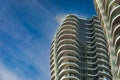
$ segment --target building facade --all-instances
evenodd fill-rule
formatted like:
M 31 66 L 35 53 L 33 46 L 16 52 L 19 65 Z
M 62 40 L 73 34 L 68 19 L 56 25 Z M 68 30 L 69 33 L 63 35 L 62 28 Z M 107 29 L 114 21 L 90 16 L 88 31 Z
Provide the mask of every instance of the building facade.
M 102 28 L 103 26 L 104 32 L 105 32 L 107 37 L 107 41 L 108 41 L 110 45 L 109 44 L 109 49 L 111 57 L 110 56 L 111 61 L 111 65 L 113 74 L 114 80 L 120 80 L 120 0 L 94 0 L 94 3 L 96 11 L 98 15 L 98 17 L 100 21 Z
M 58 29 L 55 35 L 51 44 L 50 59 L 50 60 L 51 80 L 112 80 L 112 77 L 110 63 L 109 58 L 110 60 L 110 55 L 108 51 L 108 45 L 106 39 L 106 35 L 105 37 L 104 32 L 101 26 L 100 27 L 100 22 L 97 17 L 94 16 L 92 19 L 85 18 L 81 18 L 71 14 L 72 15 L 67 15 L 62 23 Z

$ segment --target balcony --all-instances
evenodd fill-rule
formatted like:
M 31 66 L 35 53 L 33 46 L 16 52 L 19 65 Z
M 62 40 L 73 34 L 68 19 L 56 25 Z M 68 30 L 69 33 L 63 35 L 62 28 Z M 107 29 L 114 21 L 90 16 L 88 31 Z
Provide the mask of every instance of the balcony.
M 59 77 L 64 76 L 64 75 L 69 73 L 70 72 L 75 74 L 79 74 L 78 70 L 76 70 L 72 68 L 65 68 L 61 70 L 59 74 Z
M 78 29 L 80 28 L 78 26 L 74 24 L 70 25 L 69 24 L 65 24 L 59 27 L 61 28 L 58 29 L 58 33 L 62 30 L 66 29 L 70 29 L 74 30 L 79 31 Z
M 68 66 L 78 67 L 79 69 L 79 66 L 77 62 L 69 61 L 70 62 L 65 62 L 61 63 L 61 64 L 58 68 L 58 70 L 62 70 L 64 68 Z
M 78 20 L 78 17 L 74 15 L 70 14 L 65 17 L 67 18 L 73 18 Z
M 98 65 L 100 69 L 103 69 L 109 72 L 109 75 L 111 73 L 111 69 L 107 66 L 103 64 L 100 64 Z
M 64 39 L 60 40 L 57 44 L 57 47 L 61 46 L 59 45 L 67 44 L 71 44 L 78 45 L 79 47 L 79 42 L 73 39 Z
M 102 53 L 97 53 L 98 57 L 101 56 L 107 58 L 105 59 L 109 59 L 110 58 L 106 55 L 108 54 Z
M 114 29 L 116 29 L 114 28 L 120 24 L 119 20 L 120 21 L 120 11 L 118 11 L 119 13 L 115 13 L 111 18 L 111 23 L 110 21 L 111 27 L 111 28 L 112 33 Z
M 58 36 L 65 34 L 76 34 L 78 36 L 79 35 L 77 31 L 73 29 L 63 29 L 65 30 L 61 30 L 57 35 Z
M 106 5 L 106 12 L 108 12 L 109 4 L 110 4 L 112 0 L 108 0 L 108 1 Z
M 112 8 L 112 7 L 114 4 L 113 5 L 114 1 L 115 0 L 111 0 L 108 6 L 108 16 L 110 12 Z
M 77 51 L 73 50 L 62 50 L 59 54 L 58 52 L 57 58 L 60 59 L 63 55 L 64 54 L 70 53 L 75 55 L 79 56 L 79 53 Z
M 112 76 L 109 72 L 103 70 L 98 72 L 100 73 L 98 74 L 108 77 L 106 78 L 110 78 L 110 80 L 112 80 Z
M 63 39 L 73 39 L 79 41 L 79 39 L 77 35 L 73 34 L 62 34 L 64 35 L 60 35 L 58 38 L 57 42 L 58 42 Z
M 113 6 L 112 10 L 110 12 L 110 17 L 111 17 L 115 14 L 119 12 L 120 12 L 120 6 L 117 2 L 117 4 Z
M 60 53 L 60 51 L 68 49 L 73 50 L 79 51 L 78 45 L 72 44 L 62 44 L 64 45 L 60 45 L 57 50 L 57 53 Z
M 109 14 L 110 16 L 114 10 L 115 10 L 118 5 L 119 7 L 119 4 L 115 1 L 114 0 L 110 7 Z
M 120 64 L 120 48 L 117 52 L 117 57 L 116 55 L 117 58 L 116 59 L 118 68 Z
M 104 45 L 108 46 L 107 43 L 107 42 L 104 38 L 100 37 L 101 38 L 96 38 L 96 41 L 99 42 L 103 43 Z
M 117 25 L 111 33 L 111 34 L 113 37 L 114 39 L 116 35 L 119 34 L 120 30 L 120 24 L 118 25 Z
M 58 66 L 62 63 L 68 61 L 68 60 L 72 60 L 78 62 L 79 62 L 79 60 L 78 56 L 75 56 L 68 55 L 61 57 L 58 61 Z
M 119 44 L 120 46 L 120 34 L 118 34 L 115 38 L 115 42 L 113 43 L 115 47 L 115 49 L 118 48 Z
M 104 64 L 109 65 L 109 62 L 107 60 L 103 59 L 97 59 L 99 63 L 106 63 Z
M 71 75 L 67 74 L 69 75 L 65 75 L 59 80 L 70 80 L 71 79 L 76 80 L 80 80 L 77 76 L 73 75 Z

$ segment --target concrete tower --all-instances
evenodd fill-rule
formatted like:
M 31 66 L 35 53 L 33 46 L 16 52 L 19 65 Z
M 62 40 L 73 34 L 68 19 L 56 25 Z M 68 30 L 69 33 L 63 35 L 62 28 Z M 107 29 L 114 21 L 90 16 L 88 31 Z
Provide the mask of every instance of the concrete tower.
M 101 26 L 100 27 L 100 22 L 97 17 L 94 16 L 92 19 L 78 17 L 74 15 L 70 14 L 72 15 L 67 15 L 62 23 L 58 29 L 55 35 L 51 44 L 50 61 L 51 79 L 52 80 L 112 80 L 111 68 L 110 66 L 108 49 L 108 45 L 106 39 L 106 35 L 105 37 L 104 32 Z
M 110 57 L 111 61 L 111 65 L 114 78 L 114 80 L 120 80 L 120 0 L 94 0 L 94 3 L 96 11 L 98 15 L 98 17 L 100 21 L 102 27 L 103 27 L 105 33 L 106 31 L 107 41 L 108 41 L 110 45 L 109 46 L 109 51 L 111 56 Z

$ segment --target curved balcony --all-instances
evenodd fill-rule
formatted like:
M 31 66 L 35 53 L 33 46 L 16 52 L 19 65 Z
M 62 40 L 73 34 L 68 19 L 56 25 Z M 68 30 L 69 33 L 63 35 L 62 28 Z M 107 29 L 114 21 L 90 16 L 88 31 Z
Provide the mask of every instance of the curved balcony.
M 109 9 L 109 4 L 110 4 L 112 0 L 108 0 L 107 4 L 106 5 L 106 12 L 110 12 L 108 11 Z
M 116 39 L 114 38 L 118 35 L 116 34 L 119 34 L 120 30 L 120 24 L 118 25 L 117 25 L 113 31 L 112 33 L 111 31 L 111 33 L 113 37 L 113 39 Z M 115 40 L 113 40 L 113 41 L 114 41 Z
M 50 51 L 50 55 L 53 55 L 54 49 L 51 49 Z
M 95 77 L 100 74 L 97 73 L 99 73 L 100 72 L 96 73 L 96 74 L 88 74 L 89 77 Z
M 94 31 L 89 31 L 85 33 L 88 35 L 93 36 L 94 36 L 95 31 L 94 33 Z
M 50 60 L 53 58 L 54 54 L 50 54 Z
M 99 47 L 101 48 L 97 48 L 98 53 L 99 52 L 102 52 L 108 54 L 108 51 L 106 49 Z
M 71 80 L 69 79 L 74 80 L 80 80 L 77 76 L 71 75 L 66 75 L 62 76 L 63 77 L 59 80 Z
M 50 48 L 51 49 L 53 49 L 54 45 L 53 43 Z
M 68 54 L 68 53 L 79 56 L 79 53 L 77 51 L 73 50 L 63 50 L 59 53 L 58 53 L 57 57 L 59 60 L 60 56 L 61 58 L 63 54 Z
M 59 74 L 59 76 L 60 78 L 65 75 L 70 73 L 70 72 L 74 74 L 78 74 L 80 73 L 76 70 L 72 69 L 67 68 L 69 69 L 62 69 Z
M 94 61 L 90 62 L 90 61 L 91 60 L 87 61 L 87 64 L 93 65 L 98 63 L 98 60 L 96 60 L 93 62 Z
M 74 18 L 78 20 L 79 20 L 77 16 L 73 14 L 70 14 L 65 17 L 67 18 Z
M 86 48 L 90 48 L 94 51 L 96 47 L 96 43 L 92 43 L 94 44 L 90 44 L 89 46 L 86 46 Z
M 52 75 L 51 78 L 51 80 L 55 80 L 55 75 Z
M 92 51 L 88 53 L 87 52 L 87 56 L 90 56 L 86 58 L 91 58 L 92 57 L 93 58 L 97 58 L 96 52 L 94 51 L 96 53 L 93 53 Z
M 94 71 L 95 72 L 98 68 L 98 66 L 93 66 L 95 67 L 87 68 L 88 71 Z
M 65 66 L 60 68 L 59 70 L 58 68 L 58 75 L 62 70 L 66 69 L 70 69 L 75 70 L 79 73 L 79 67 L 78 67 L 74 65 L 65 65 Z
M 73 18 L 66 18 L 63 23 L 68 22 L 78 23 L 79 21 L 77 19 Z
M 103 37 L 104 35 L 103 31 L 99 29 L 95 29 L 95 33 L 98 34 L 102 35 Z
M 87 54 L 87 57 L 86 57 L 88 60 L 93 59 L 93 60 L 97 58 L 97 54 L 94 54 L 90 55 L 92 54 Z
M 76 34 L 78 36 L 79 35 L 77 31 L 72 29 L 63 29 L 65 30 L 61 30 L 57 35 L 58 36 L 65 34 Z
M 120 33 L 116 34 L 116 35 L 113 39 L 113 45 L 114 45 L 116 50 L 117 47 L 115 46 L 119 46 L 120 45 L 119 41 L 120 43 L 119 37 L 120 39 Z M 116 42 L 117 42 L 117 43 L 116 44 Z
M 103 63 L 107 65 L 109 65 L 109 62 L 106 60 L 102 58 L 103 59 L 97 59 L 98 61 L 98 63 L 104 64 Z
M 96 39 L 94 39 L 98 42 L 102 43 L 107 46 L 108 46 L 106 39 L 103 38 L 103 36 L 96 36 Z
M 95 45 L 96 40 L 95 39 L 92 41 L 88 41 L 88 40 L 85 42 L 91 44 Z
M 69 55 L 61 57 L 58 61 L 58 66 L 63 62 L 65 62 L 69 60 L 76 61 L 74 62 L 79 62 L 79 60 L 78 56 L 67 56 Z
M 92 76 L 93 77 L 98 76 L 96 75 L 104 76 L 108 79 L 112 80 L 112 75 L 110 75 L 110 73 L 103 70 L 104 71 L 99 71 L 98 73 L 93 75 L 94 74 L 88 74 L 88 76 Z M 99 79 L 100 79 L 100 78 L 99 77 Z
M 92 38 L 92 40 L 96 38 L 95 37 L 94 35 L 92 36 L 87 36 L 85 37 L 91 40 Z
M 52 68 L 51 72 L 50 70 L 51 76 L 51 78 L 54 74 L 55 76 L 55 68 Z
M 106 45 L 102 43 L 98 42 L 96 42 L 96 46 L 99 47 L 101 47 L 107 50 L 108 50 Z
M 116 50 L 120 44 L 120 34 L 116 37 L 114 45 Z
M 99 20 L 94 19 L 90 21 L 92 23 L 86 23 L 87 26 L 88 24 L 88 28 L 94 28 L 90 26 L 94 26 L 92 25 L 97 24 L 95 25 L 99 24 Z
M 109 58 L 107 54 L 103 53 L 97 53 L 98 57 L 99 57 L 99 56 L 109 60 Z
M 95 32 L 97 32 L 103 34 L 103 30 L 99 28 L 95 28 Z
M 97 80 L 111 80 L 109 78 L 103 77 L 99 77 L 99 79 Z
M 104 71 L 99 71 L 99 75 L 105 76 L 111 80 L 112 80 L 112 76 L 109 72 L 102 70 Z
M 103 32 L 103 29 L 100 27 L 95 26 L 95 30 L 97 30 Z
M 120 13 L 120 5 L 117 3 L 113 8 L 111 12 L 110 13 L 110 20 L 117 12 L 117 14 Z
M 94 32 L 94 27 L 86 27 L 85 29 L 90 31 L 93 32 Z
M 94 51 L 86 51 L 88 53 L 87 55 L 89 55 L 90 56 L 91 54 L 93 54 L 97 52 L 96 49 Z M 89 54 L 90 54 L 90 55 Z M 93 56 L 93 55 L 92 55 Z
M 56 35 L 58 36 L 66 34 L 76 34 L 78 36 L 79 35 L 77 31 L 72 29 L 66 29 L 59 31 L 60 32 Z
M 120 64 L 120 48 L 117 52 L 117 56 L 115 57 L 117 57 L 116 62 L 117 60 L 117 66 L 119 66 Z
M 79 51 L 79 47 L 78 49 L 77 45 L 73 44 L 64 44 L 60 46 L 59 46 L 57 50 L 57 53 L 61 52 L 60 51 L 68 49 L 69 51 L 69 49 L 72 50 Z
M 114 28 L 120 24 L 119 20 L 120 22 L 120 13 L 118 14 L 116 13 L 113 17 L 112 15 L 111 21 L 110 25 L 111 23 L 111 30 L 113 33 L 113 30 L 116 29 Z M 120 11 L 119 10 L 119 12 L 120 12 Z
M 62 69 L 67 67 L 70 66 L 76 67 L 79 68 L 79 66 L 77 62 L 63 62 L 63 64 L 62 62 L 58 68 L 58 70 L 62 70 Z
M 97 28 L 102 29 L 100 24 L 94 24 L 95 28 Z
M 68 44 L 73 44 L 79 46 L 79 42 L 73 39 L 62 39 L 64 40 L 60 40 L 58 44 L 57 42 L 57 47 L 61 46 L 59 45 Z
M 79 26 L 77 22 L 75 21 L 68 21 L 67 19 L 65 20 L 64 20 L 63 24 L 67 24 L 71 25 L 72 24 L 77 24 L 75 25 Z
M 105 40 L 104 38 L 106 37 L 102 34 L 96 33 L 95 32 L 95 37 L 98 38 L 98 37 Z
M 86 38 L 88 38 L 89 41 L 90 39 L 90 41 L 95 39 L 95 35 L 93 34 L 87 34 L 86 32 Z M 87 41 L 88 40 L 86 40 L 86 41 Z
M 78 27 L 79 26 L 78 23 L 77 23 L 73 21 L 65 21 L 67 22 L 62 22 L 64 23 L 60 26 L 67 25 L 74 25 Z
M 103 61 L 107 63 L 108 65 L 109 63 L 109 58 L 108 58 L 104 56 L 104 57 L 99 55 L 98 58 L 99 62 L 101 59 L 102 63 Z M 100 63 L 101 63 L 101 62 L 100 61 Z
M 66 17 L 65 21 L 66 20 L 75 21 L 75 22 L 79 22 L 79 19 L 72 17 Z
M 52 76 L 53 75 L 55 74 L 55 70 L 54 69 L 50 72 Z
M 54 68 L 54 64 L 52 63 L 50 66 L 50 70 L 52 70 Z
M 78 32 L 80 31 L 78 29 L 80 28 L 78 26 L 74 24 L 70 25 L 69 24 L 65 24 L 61 26 L 60 27 L 58 30 L 58 34 L 61 30 L 68 29 L 76 30 Z
M 114 8 L 115 4 L 116 4 L 114 0 L 112 0 L 108 6 L 108 15 L 110 15 L 111 10 Z
M 103 64 L 99 64 L 98 67 L 99 69 L 103 69 L 108 72 L 109 72 L 110 75 L 111 71 L 111 69 L 109 67 Z M 111 75 L 112 75 L 113 74 L 111 74 Z
M 104 44 L 107 48 L 108 46 L 108 45 L 106 41 L 104 40 L 106 39 L 100 38 L 96 38 L 96 42 L 98 42 Z
M 110 16 L 111 12 L 113 12 L 116 7 L 120 5 L 115 1 L 113 0 L 110 6 L 109 13 Z
M 99 34 L 95 34 L 95 37 L 96 35 L 95 41 L 100 42 L 106 45 L 107 47 L 107 42 L 105 38 L 105 36 Z
M 58 38 L 57 42 L 59 43 L 60 40 L 67 39 L 73 39 L 77 41 L 79 41 L 79 39 L 77 35 L 73 34 L 62 34 L 64 35 L 60 35 Z
M 50 60 L 50 64 L 52 64 L 54 61 L 53 56 Z

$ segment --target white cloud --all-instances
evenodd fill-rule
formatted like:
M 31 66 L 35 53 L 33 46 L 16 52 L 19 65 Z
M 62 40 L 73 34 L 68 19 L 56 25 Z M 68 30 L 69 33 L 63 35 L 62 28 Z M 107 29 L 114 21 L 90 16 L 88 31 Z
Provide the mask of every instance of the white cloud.
M 7 68 L 6 66 L 1 63 L 0 64 L 0 80 L 21 80 L 19 77 L 8 69 Z

